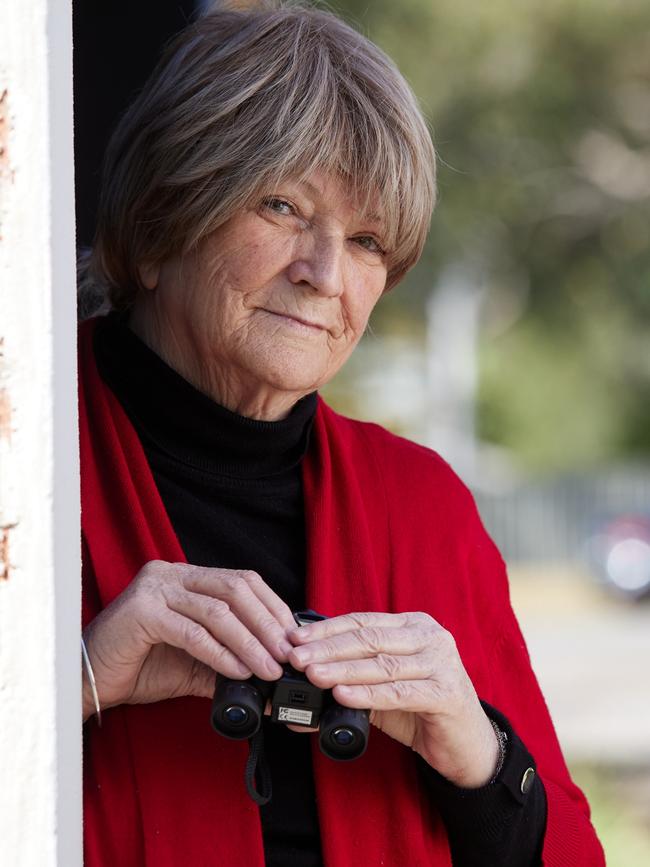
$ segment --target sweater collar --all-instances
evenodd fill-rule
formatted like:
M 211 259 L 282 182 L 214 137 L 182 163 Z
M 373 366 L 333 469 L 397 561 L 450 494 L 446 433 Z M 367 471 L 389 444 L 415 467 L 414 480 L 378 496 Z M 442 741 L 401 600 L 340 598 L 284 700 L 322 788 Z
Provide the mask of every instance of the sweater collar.
M 261 478 L 285 473 L 298 465 L 306 453 L 317 402 L 315 392 L 298 401 L 286 419 L 270 422 L 243 417 L 218 404 L 198 390 L 167 364 L 130 330 L 123 315 L 112 313 L 98 321 L 94 334 L 94 350 L 100 374 L 120 401 L 143 441 L 181 462 L 205 472 L 236 478 Z

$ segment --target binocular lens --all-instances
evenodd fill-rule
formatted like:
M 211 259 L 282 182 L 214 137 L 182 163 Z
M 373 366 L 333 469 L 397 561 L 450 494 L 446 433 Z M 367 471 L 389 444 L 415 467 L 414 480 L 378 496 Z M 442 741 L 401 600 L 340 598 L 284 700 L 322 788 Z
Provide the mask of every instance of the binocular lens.
M 213 728 L 221 734 L 232 739 L 241 740 L 251 737 L 256 733 L 261 724 L 265 700 L 261 692 L 251 682 L 238 682 L 218 678 L 213 701 L 211 719 Z
M 224 710 L 223 715 L 231 725 L 237 726 L 242 725 L 247 722 L 249 715 L 247 710 L 240 706 L 230 706 Z
M 355 737 L 354 733 L 350 729 L 344 728 L 337 728 L 332 731 L 330 735 L 331 740 L 338 746 L 349 746 L 354 741 Z
M 356 759 L 364 753 L 366 748 L 369 734 L 369 716 L 368 711 L 351 709 L 337 705 L 333 705 L 327 709 L 320 719 L 320 726 L 319 741 L 322 752 L 333 759 L 342 761 Z

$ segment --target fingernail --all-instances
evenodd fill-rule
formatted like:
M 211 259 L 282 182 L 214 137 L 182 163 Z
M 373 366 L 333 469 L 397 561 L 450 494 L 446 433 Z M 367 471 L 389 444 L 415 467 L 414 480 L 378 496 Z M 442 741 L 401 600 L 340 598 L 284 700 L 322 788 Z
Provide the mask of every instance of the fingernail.
M 281 640 L 278 643 L 278 648 L 282 654 L 287 655 L 290 653 L 294 646 L 287 641 Z

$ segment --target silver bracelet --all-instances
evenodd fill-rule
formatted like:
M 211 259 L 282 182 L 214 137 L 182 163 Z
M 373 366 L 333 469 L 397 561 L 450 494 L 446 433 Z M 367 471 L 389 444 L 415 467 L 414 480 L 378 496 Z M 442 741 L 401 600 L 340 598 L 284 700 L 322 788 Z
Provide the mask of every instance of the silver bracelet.
M 98 724 L 101 728 L 101 710 L 94 673 L 90 661 L 83 637 L 81 637 L 82 658 L 84 667 L 91 689 Z
M 508 737 L 506 733 L 502 731 L 498 725 L 493 719 L 489 718 L 497 739 L 499 748 L 499 755 L 496 768 L 490 783 L 495 781 L 502 769 L 506 756 Z

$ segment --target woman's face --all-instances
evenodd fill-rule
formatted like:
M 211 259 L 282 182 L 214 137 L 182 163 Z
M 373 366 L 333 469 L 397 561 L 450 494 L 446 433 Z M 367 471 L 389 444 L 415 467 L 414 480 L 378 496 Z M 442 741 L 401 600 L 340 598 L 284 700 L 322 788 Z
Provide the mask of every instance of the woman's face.
M 260 197 L 250 208 L 236 215 L 202 242 L 197 251 L 157 267 L 140 269 L 144 284 L 153 291 L 143 293 L 132 317 L 132 327 L 177 370 L 199 388 L 229 408 L 252 417 L 281 418 L 299 398 L 327 382 L 339 370 L 362 335 L 372 309 L 384 290 L 387 274 L 387 259 L 379 217 L 363 216 L 350 192 L 334 178 L 317 173 L 305 181 L 286 181 Z

